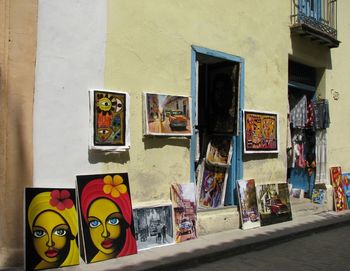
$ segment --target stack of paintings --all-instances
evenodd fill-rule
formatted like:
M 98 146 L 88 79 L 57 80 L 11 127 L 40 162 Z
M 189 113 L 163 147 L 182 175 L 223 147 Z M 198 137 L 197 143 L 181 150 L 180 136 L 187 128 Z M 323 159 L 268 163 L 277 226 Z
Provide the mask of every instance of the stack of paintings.
M 341 167 L 340 166 L 330 167 L 330 176 L 331 182 L 333 189 L 334 200 L 335 208 L 336 211 L 341 211 L 347 209 L 347 205 L 346 198 L 343 185 L 343 180 L 342 176 Z
M 197 208 L 195 196 L 195 187 L 194 183 L 182 184 L 175 183 L 171 185 L 171 195 L 174 211 L 175 233 L 175 240 L 177 244 L 184 241 L 193 239 L 197 238 Z
M 36 270 L 65 267 L 79 264 L 78 233 L 79 231 L 75 199 L 75 189 L 38 188 L 25 188 L 25 270 Z
M 241 226 L 243 230 L 248 229 L 259 227 L 261 226 L 260 219 L 257 202 L 255 183 L 254 179 L 247 180 L 237 180 L 237 187 L 239 202 L 241 222 Z
M 288 187 L 288 183 L 282 183 L 278 184 L 265 184 L 256 186 L 257 200 L 261 221 L 261 225 L 263 226 L 283 222 L 288 221 L 292 219 L 292 215 L 289 194 Z
M 91 263 L 106 260 L 137 253 L 137 249 L 134 228 L 132 208 L 128 178 L 128 173 L 113 173 L 111 174 L 87 175 L 77 176 L 77 189 L 79 212 L 79 216 L 81 243 L 81 255 L 86 263 Z
M 138 250 L 141 250 L 159 246 L 174 244 L 173 231 L 172 208 L 171 204 L 169 205 L 155 206 L 135 208 L 133 210 L 134 224 Z

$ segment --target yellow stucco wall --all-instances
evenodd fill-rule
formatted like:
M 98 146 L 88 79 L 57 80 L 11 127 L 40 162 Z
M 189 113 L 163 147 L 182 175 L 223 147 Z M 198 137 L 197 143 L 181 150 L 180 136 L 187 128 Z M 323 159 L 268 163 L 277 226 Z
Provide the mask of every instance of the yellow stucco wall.
M 190 164 L 189 141 L 180 139 L 154 138 L 142 138 L 142 92 L 147 91 L 190 95 L 191 75 L 191 44 L 242 57 L 245 61 L 245 108 L 278 112 L 280 117 L 280 149 L 285 149 L 286 139 L 285 127 L 288 104 L 287 96 L 289 32 L 289 5 L 288 1 L 212 1 L 158 1 L 109 1 L 105 75 L 105 89 L 119 89 L 129 92 L 131 97 L 131 139 L 130 160 L 122 160 L 122 164 L 115 163 L 110 169 L 120 170 L 127 168 L 131 180 L 133 202 L 158 199 L 165 200 L 169 199 L 169 186 L 171 182 L 188 182 L 190 175 Z M 286 175 L 285 169 L 286 157 L 282 150 L 278 155 L 248 155 L 244 157 L 244 177 L 255 178 L 258 183 L 284 182 Z

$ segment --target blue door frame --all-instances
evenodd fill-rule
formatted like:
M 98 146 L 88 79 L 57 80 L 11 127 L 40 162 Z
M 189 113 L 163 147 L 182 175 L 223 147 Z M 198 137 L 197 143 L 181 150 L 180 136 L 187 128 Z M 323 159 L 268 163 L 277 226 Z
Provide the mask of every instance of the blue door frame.
M 196 91 L 197 81 L 197 71 L 196 66 L 197 54 L 201 54 L 223 59 L 234 62 L 240 63 L 239 89 L 240 93 L 239 98 L 239 125 L 238 136 L 232 136 L 232 144 L 233 150 L 231 162 L 231 169 L 228 177 L 225 198 L 225 205 L 234 205 L 237 193 L 235 192 L 236 184 L 236 180 L 243 179 L 243 158 L 242 160 L 243 151 L 242 118 L 244 105 L 244 59 L 240 57 L 217 51 L 193 45 L 191 48 L 191 85 L 192 107 L 192 116 L 193 120 L 196 120 L 196 107 L 197 95 Z M 194 132 L 191 138 L 190 149 L 191 156 L 190 163 L 190 176 L 191 182 L 195 182 L 195 156 L 197 141 L 195 133 Z M 192 130 L 195 131 L 195 121 L 193 121 L 193 125 Z

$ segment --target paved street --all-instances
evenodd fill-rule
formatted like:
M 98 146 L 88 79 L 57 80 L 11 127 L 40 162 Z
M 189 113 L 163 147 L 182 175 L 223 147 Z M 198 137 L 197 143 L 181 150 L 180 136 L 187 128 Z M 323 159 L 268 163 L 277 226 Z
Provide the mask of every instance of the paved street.
M 244 254 L 231 256 L 217 261 L 186 269 L 181 269 L 186 271 L 215 270 L 223 271 L 227 270 L 244 271 L 251 271 L 255 270 L 264 271 L 282 270 L 286 271 L 305 270 L 350 270 L 350 258 L 349 254 L 350 248 L 350 226 L 348 225 L 327 231 L 316 233 L 284 243 L 269 247 L 259 250 Z

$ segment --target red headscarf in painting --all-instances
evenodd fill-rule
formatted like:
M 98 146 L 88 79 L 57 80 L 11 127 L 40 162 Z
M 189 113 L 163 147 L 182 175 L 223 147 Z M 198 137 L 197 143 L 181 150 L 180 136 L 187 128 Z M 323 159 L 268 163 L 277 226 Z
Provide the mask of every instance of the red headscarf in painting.
M 130 254 L 134 254 L 137 252 L 136 241 L 134 236 L 131 231 L 132 217 L 132 208 L 127 186 L 123 182 L 123 178 L 119 175 L 115 175 L 112 177 L 111 175 L 107 175 L 103 178 L 95 179 L 89 182 L 83 189 L 80 200 L 81 204 L 81 209 L 85 222 L 88 223 L 87 214 L 88 214 L 88 210 L 93 201 L 99 198 L 105 198 L 110 200 L 116 204 L 120 210 L 122 214 L 127 225 L 125 243 L 123 247 L 118 256 L 125 256 Z

